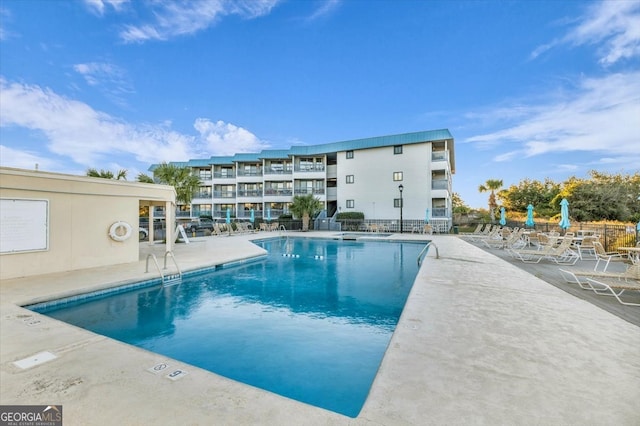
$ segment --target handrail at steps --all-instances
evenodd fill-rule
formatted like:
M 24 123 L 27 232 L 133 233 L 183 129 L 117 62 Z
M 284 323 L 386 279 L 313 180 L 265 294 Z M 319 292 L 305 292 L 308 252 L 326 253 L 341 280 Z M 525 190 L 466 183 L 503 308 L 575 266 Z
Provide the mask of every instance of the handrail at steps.
M 421 261 L 423 254 L 426 256 L 426 254 L 430 246 L 431 246 L 435 247 L 436 251 L 436 259 L 439 259 L 439 251 L 437 246 L 433 241 L 429 241 L 419 254 L 417 258 L 417 263 L 419 267 L 421 265 Z
M 163 284 L 164 282 L 164 275 L 161 270 L 157 260 L 157 257 L 152 253 L 147 254 L 146 263 L 145 273 L 149 273 L 149 259 L 152 258 L 162 279 Z
M 165 282 L 164 278 L 163 277 L 163 282 L 165 285 L 169 282 L 181 282 L 182 278 L 182 273 L 178 265 L 174 255 L 172 251 L 166 251 L 164 255 L 164 267 L 163 269 L 167 270 L 167 259 L 169 256 L 172 260 L 177 270 L 177 275 L 171 275 L 167 277 L 166 283 Z

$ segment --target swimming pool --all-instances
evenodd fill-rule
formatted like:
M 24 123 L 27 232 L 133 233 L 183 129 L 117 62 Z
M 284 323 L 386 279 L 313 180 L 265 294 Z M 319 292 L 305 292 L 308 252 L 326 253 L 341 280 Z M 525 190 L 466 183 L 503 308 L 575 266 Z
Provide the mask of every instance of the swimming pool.
M 352 417 L 357 416 L 365 400 L 417 273 L 417 257 L 425 243 L 406 242 L 342 241 L 299 238 L 265 240 L 258 243 L 270 253 L 265 258 L 231 267 L 191 273 L 178 285 L 168 287 L 152 286 L 79 303 L 39 305 L 31 308 L 47 315 L 109 337 L 194 365 L 235 380 Z

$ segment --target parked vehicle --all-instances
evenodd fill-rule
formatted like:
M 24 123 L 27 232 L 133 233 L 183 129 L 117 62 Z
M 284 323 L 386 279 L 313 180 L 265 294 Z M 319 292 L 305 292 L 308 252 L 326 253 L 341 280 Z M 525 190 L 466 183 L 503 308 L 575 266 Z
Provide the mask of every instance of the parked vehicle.
M 208 218 L 200 218 L 189 223 L 183 228 L 189 232 L 203 231 L 206 230 L 212 231 L 214 228 L 215 220 Z

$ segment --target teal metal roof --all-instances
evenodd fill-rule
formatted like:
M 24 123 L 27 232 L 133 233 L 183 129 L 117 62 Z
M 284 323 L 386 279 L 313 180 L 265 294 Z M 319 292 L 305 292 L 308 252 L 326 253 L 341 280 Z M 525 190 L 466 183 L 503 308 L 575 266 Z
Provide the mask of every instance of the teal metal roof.
M 307 146 L 297 145 L 287 150 L 264 150 L 259 153 L 239 153 L 232 156 L 213 156 L 208 159 L 193 159 L 186 162 L 170 162 L 178 166 L 203 167 L 211 165 L 225 165 L 237 162 L 244 162 L 259 161 L 263 159 L 285 159 L 291 156 L 310 155 L 319 155 L 350 150 L 358 150 L 388 146 L 413 144 L 427 142 L 447 140 L 454 140 L 448 129 L 439 129 L 437 130 L 423 131 L 367 138 Z M 453 144 L 449 146 L 451 158 L 452 168 L 456 169 L 454 165 Z M 158 166 L 154 164 L 149 168 L 150 172 Z

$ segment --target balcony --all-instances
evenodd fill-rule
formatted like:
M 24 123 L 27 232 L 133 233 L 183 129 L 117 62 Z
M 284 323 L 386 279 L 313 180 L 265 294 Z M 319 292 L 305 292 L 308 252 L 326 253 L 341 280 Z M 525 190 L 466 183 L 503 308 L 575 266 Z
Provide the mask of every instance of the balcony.
M 448 179 L 433 179 L 431 182 L 431 189 L 434 190 L 449 190 L 449 183 Z
M 293 190 L 289 188 L 282 189 L 272 188 L 265 188 L 264 193 L 265 196 L 292 196 L 293 194 Z
M 235 192 L 236 191 L 214 191 L 213 194 L 213 198 L 232 199 L 236 197 Z
M 296 188 L 294 192 L 295 195 L 305 195 L 309 194 L 318 195 L 324 195 L 325 193 L 325 189 L 323 188 Z
M 264 192 L 260 189 L 256 190 L 238 190 L 237 193 L 237 197 L 262 197 L 263 193 Z
M 431 217 L 436 218 L 446 218 L 450 217 L 449 213 L 449 209 L 445 207 L 433 207 L 431 211 Z

